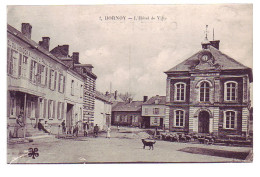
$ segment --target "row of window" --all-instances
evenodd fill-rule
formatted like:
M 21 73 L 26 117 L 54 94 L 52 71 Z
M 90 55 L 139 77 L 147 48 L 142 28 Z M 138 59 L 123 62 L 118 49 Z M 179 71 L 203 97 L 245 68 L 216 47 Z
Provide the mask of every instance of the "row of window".
M 224 111 L 223 128 L 226 129 L 235 129 L 236 127 L 237 114 L 236 111 L 230 110 L 226 111 Z M 173 126 L 176 127 L 184 127 L 185 123 L 185 111 L 183 110 L 175 110 L 174 113 L 174 119 Z
M 64 117 L 64 103 L 62 102 L 57 102 L 53 100 L 49 100 L 45 99 L 39 104 L 41 105 L 40 116 L 40 117 L 52 119 L 58 118 L 56 119 L 63 119 Z M 27 100 L 27 106 L 26 104 L 27 109 L 26 116 L 29 118 L 35 118 L 36 116 L 36 107 L 37 101 L 35 97 L 33 97 Z M 16 112 L 17 106 L 21 106 L 20 100 L 15 99 L 15 97 L 10 97 L 10 117 L 14 117 L 19 116 L 15 114 L 21 114 Z M 24 109 L 22 108 L 23 109 L 19 111 L 21 111 Z
M 227 101 L 236 101 L 237 99 L 237 94 L 238 86 L 237 82 L 233 81 L 229 81 L 224 83 L 224 100 Z M 180 82 L 174 84 L 174 101 L 185 101 L 186 99 L 186 83 Z M 200 84 L 200 101 L 203 102 L 209 102 L 210 98 L 210 84 L 206 81 L 205 81 Z
M 135 116 L 133 115 L 132 114 L 128 120 L 128 116 L 126 115 L 118 115 L 115 117 L 115 121 L 118 122 L 125 122 L 126 123 L 132 121 L 132 123 L 137 123 L 138 121 L 138 117 L 136 114 Z
M 160 113 L 160 108 L 152 108 L 154 116 L 155 115 L 159 115 Z M 149 108 L 144 108 L 145 115 L 148 115 L 149 113 Z M 163 110 L 165 114 L 165 110 L 167 109 L 163 109 Z M 161 113 L 163 114 L 162 111 Z
M 63 74 L 57 72 L 52 69 L 49 69 L 45 66 L 33 60 L 31 60 L 30 65 L 30 72 L 28 72 L 28 57 L 19 53 L 15 50 L 8 48 L 7 54 L 8 60 L 8 74 L 9 74 L 15 77 L 21 77 L 30 78 L 29 79 L 32 83 L 39 84 L 43 86 L 47 86 L 47 81 L 49 76 L 49 89 L 54 90 L 58 89 L 57 90 L 62 93 L 64 93 L 65 81 L 65 76 L 63 76 Z M 57 83 L 57 79 L 58 81 L 58 86 Z M 49 75 L 48 77 L 48 73 L 49 71 Z M 29 77 L 28 76 L 29 73 Z

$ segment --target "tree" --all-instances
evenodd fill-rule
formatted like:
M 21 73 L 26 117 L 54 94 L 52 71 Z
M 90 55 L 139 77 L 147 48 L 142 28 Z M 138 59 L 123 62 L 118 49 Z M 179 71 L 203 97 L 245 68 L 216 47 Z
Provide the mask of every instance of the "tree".
M 134 96 L 134 94 L 127 92 L 123 94 L 121 93 L 119 94 L 120 98 L 125 102 L 129 101 L 129 99 L 133 100 Z

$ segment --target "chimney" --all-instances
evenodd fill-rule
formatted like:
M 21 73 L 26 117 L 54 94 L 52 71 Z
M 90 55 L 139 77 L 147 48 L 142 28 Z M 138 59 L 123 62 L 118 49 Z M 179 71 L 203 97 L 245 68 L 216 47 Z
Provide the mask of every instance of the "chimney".
M 63 55 L 68 56 L 69 52 L 69 45 L 63 45 L 62 47 L 63 51 Z
M 72 57 L 72 58 L 74 62 L 74 64 L 80 64 L 79 61 L 79 52 L 73 52 Z
M 220 40 L 212 40 L 214 41 L 210 41 L 211 46 L 212 46 L 219 50 L 219 46 Z
M 114 97 L 115 99 L 116 100 L 117 100 L 118 92 L 116 89 Z
M 42 37 L 42 41 L 39 41 L 39 45 L 48 51 L 49 51 L 49 47 L 50 39 L 49 37 Z
M 22 23 L 22 27 L 21 31 L 24 36 L 30 39 L 31 39 L 32 26 L 28 23 Z
M 143 102 L 146 102 L 148 100 L 148 96 L 143 96 Z

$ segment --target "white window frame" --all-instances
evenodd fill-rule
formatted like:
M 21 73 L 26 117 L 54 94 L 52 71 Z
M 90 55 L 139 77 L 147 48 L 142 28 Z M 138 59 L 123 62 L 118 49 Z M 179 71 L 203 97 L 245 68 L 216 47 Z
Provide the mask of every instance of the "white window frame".
M 148 108 L 144 108 L 145 114 L 146 115 L 148 115 Z
M 237 129 L 237 111 L 233 110 L 225 110 L 224 113 L 224 118 L 223 123 L 224 125 L 223 124 L 224 129 Z M 229 112 L 234 112 L 235 113 L 234 128 L 228 127 L 227 127 L 226 123 L 227 117 L 226 113 Z M 231 122 L 230 120 L 230 124 L 231 126 Z
M 181 102 L 185 102 L 186 100 L 186 83 L 182 82 L 178 82 L 174 84 L 174 101 Z M 177 89 L 177 85 L 180 85 L 178 84 L 183 84 L 184 86 L 184 97 L 182 101 L 182 99 L 177 99 L 177 93 L 178 95 L 177 91 L 178 87 Z M 179 97 L 181 98 L 181 96 Z
M 200 83 L 199 90 L 199 101 L 201 102 L 209 102 L 210 100 L 210 83 L 208 81 L 204 81 Z M 205 100 L 206 98 L 206 88 L 204 88 L 204 100 L 203 100 L 201 101 L 201 90 L 202 84 L 204 84 L 207 83 L 208 84 L 209 94 L 209 100 L 207 101 Z
M 13 62 L 9 62 L 13 65 L 9 67 L 10 71 L 10 74 L 13 76 L 17 77 L 18 75 L 19 56 L 19 52 L 13 49 L 11 49 L 11 61 Z
M 236 102 L 237 101 L 238 91 L 238 83 L 235 81 L 226 81 L 224 84 L 224 101 L 229 102 Z M 234 100 L 230 99 L 232 100 L 227 100 L 227 84 L 230 83 L 234 83 L 235 85 L 235 100 Z M 231 91 L 231 95 L 230 93 L 231 97 L 229 98 L 232 98 L 232 88 Z
M 119 122 L 120 120 L 120 116 L 118 114 L 116 117 L 116 122 Z
M 174 127 L 184 127 L 185 125 L 185 110 L 179 109 L 175 110 L 174 111 L 174 125 L 173 123 Z M 177 111 L 183 111 L 183 126 L 177 125 L 176 124 L 176 119 Z

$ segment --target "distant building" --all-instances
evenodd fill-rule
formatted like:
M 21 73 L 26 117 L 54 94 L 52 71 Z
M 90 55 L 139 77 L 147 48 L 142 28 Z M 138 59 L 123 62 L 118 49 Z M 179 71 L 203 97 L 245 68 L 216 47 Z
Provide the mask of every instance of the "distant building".
M 73 52 L 72 56 L 69 56 L 69 45 L 58 45 L 58 46 L 51 50 L 51 53 L 58 58 L 70 68 L 74 71 L 78 73 L 84 80 L 84 84 L 80 83 L 80 84 L 74 80 L 70 82 L 68 87 L 74 88 L 74 87 L 79 84 L 80 90 L 77 90 L 83 93 L 83 99 L 83 111 L 82 109 L 83 114 L 79 114 L 83 116 L 83 118 L 78 118 L 84 122 L 88 122 L 90 126 L 94 126 L 94 115 L 95 97 L 95 93 L 96 81 L 97 77 L 92 71 L 93 66 L 90 64 L 81 64 L 79 61 L 79 53 L 77 52 Z M 71 104 L 66 106 L 70 109 L 71 108 Z M 69 112 L 66 117 L 70 117 Z M 70 120 L 69 118 L 66 119 Z
M 202 49 L 198 52 L 169 70 L 165 72 L 167 74 L 166 103 L 166 119 L 169 119 L 169 124 L 165 125 L 172 131 L 179 131 L 205 133 L 211 133 L 219 135 L 236 134 L 248 134 L 250 98 L 250 84 L 253 80 L 251 68 L 245 66 L 223 53 L 219 49 L 219 40 L 208 41 L 207 36 L 202 43 Z
M 95 96 L 95 105 L 94 120 L 94 124 L 99 126 L 100 130 L 104 130 L 109 126 L 111 126 L 111 120 L 112 102 L 110 102 L 108 97 L 100 92 L 98 91 L 96 91 Z
M 169 123 L 168 122 L 168 118 L 166 121 L 165 117 L 166 105 L 165 107 L 166 100 L 166 96 L 159 96 L 159 95 L 152 97 L 146 101 L 147 97 L 144 97 L 144 102 L 142 105 L 142 109 L 143 127 L 147 128 L 154 127 L 164 128 L 165 124 Z
M 141 107 L 143 103 L 143 101 L 133 101 L 129 100 L 128 102 L 119 102 L 115 104 L 112 108 L 112 125 L 129 126 L 141 126 L 142 119 L 141 114 Z

